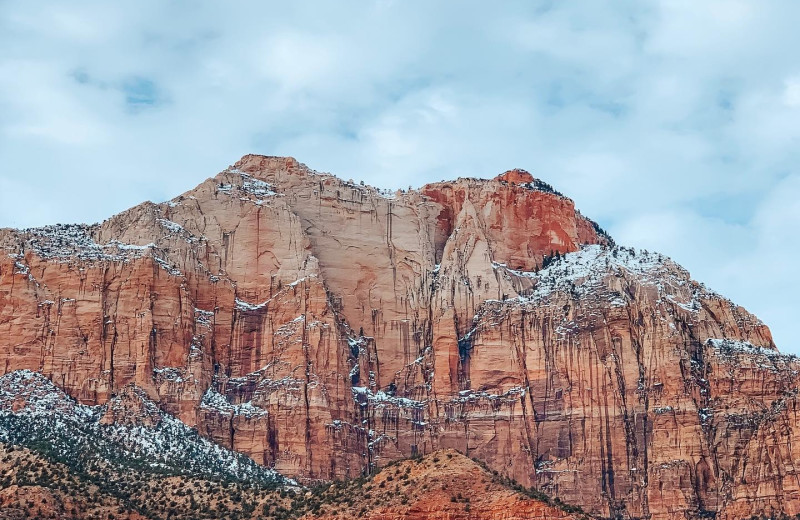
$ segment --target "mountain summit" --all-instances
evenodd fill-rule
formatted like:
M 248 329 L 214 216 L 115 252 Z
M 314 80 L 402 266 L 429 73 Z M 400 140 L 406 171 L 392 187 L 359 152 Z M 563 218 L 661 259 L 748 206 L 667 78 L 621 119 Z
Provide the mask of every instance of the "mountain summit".
M 58 225 L 22 230 L 0 230 L 0 354 L 4 373 L 24 369 L 40 373 L 84 406 L 108 405 L 103 422 L 129 424 L 138 404 L 152 402 L 207 438 L 303 482 L 354 477 L 398 459 L 453 448 L 482 461 L 497 473 L 604 517 L 695 518 L 742 518 L 757 514 L 800 514 L 800 477 L 792 461 L 800 457 L 797 412 L 798 363 L 777 351 L 768 328 L 756 317 L 692 279 L 685 270 L 664 256 L 617 246 L 601 228 L 576 210 L 573 201 L 523 170 L 511 170 L 491 180 L 463 179 L 429 184 L 417 190 L 389 192 L 313 171 L 292 158 L 248 155 L 214 177 L 166 203 L 143 203 L 96 225 Z

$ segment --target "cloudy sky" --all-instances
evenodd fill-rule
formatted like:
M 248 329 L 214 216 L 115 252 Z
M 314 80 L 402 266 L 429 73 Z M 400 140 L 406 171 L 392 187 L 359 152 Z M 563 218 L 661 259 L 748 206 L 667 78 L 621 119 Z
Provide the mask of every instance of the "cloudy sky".
M 758 314 L 770 326 L 781 349 L 799 353 L 800 163 L 800 2 L 753 0 L 573 2 L 366 1 L 308 2 L 44 2 L 0 0 L 0 226 L 26 227 L 55 222 L 95 222 L 146 199 L 163 201 L 199 183 L 249 152 L 293 156 L 312 167 L 389 189 L 460 176 L 491 177 L 511 167 L 523 167 L 572 197 L 582 211 L 600 222 L 621 243 L 666 253 L 690 269 L 694 276 Z

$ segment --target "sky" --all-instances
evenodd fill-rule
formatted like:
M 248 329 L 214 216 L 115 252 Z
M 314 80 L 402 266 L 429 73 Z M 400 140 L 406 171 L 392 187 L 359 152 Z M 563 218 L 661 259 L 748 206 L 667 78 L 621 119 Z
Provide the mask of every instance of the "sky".
M 490 178 L 510 168 L 524 168 L 572 198 L 584 214 L 598 221 L 621 244 L 665 253 L 689 269 L 694 277 L 752 311 L 770 325 L 780 350 L 799 353 L 800 181 L 800 3 L 795 0 L 615 1 L 358 1 L 316 2 L 90 1 L 52 2 L 0 0 L 0 227 L 26 227 L 58 222 L 97 222 L 144 200 L 164 201 L 191 188 L 249 153 L 293 156 L 313 168 L 384 188 L 401 188 L 462 176 Z

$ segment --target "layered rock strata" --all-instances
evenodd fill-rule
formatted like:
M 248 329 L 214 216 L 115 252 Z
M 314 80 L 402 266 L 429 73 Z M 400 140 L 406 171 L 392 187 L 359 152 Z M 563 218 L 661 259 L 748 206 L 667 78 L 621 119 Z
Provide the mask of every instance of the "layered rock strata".
M 462 179 L 391 193 L 314 172 L 293 159 L 251 155 L 170 202 L 142 204 L 94 226 L 73 225 L 0 231 L 0 371 L 37 370 L 84 404 L 103 404 L 131 384 L 201 433 L 285 474 L 311 480 L 352 476 L 393 459 L 452 447 L 486 462 L 491 468 L 600 515 L 660 518 L 700 517 L 738 518 L 761 512 L 800 513 L 795 447 L 797 362 L 777 352 L 767 327 L 746 311 L 691 279 L 684 269 L 660 255 L 617 247 L 595 223 L 579 214 L 572 201 L 522 170 L 512 170 L 492 180 Z

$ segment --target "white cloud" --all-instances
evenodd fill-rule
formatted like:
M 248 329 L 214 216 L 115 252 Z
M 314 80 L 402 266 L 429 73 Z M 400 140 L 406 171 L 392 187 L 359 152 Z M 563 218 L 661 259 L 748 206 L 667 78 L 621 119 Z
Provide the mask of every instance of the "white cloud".
M 800 107 L 800 78 L 794 77 L 786 80 L 785 82 L 783 96 L 783 101 L 786 106 L 793 109 Z
M 313 167 L 385 187 L 404 187 L 456 176 L 492 176 L 511 167 L 525 167 L 574 198 L 578 206 L 625 242 L 671 254 L 703 281 L 753 310 L 774 327 L 777 342 L 784 349 L 800 352 L 800 333 L 792 322 L 800 286 L 793 269 L 799 252 L 792 238 L 798 226 L 800 113 L 800 69 L 792 51 L 800 42 L 795 26 L 800 4 L 790 1 L 737 0 L 634 2 L 506 2 L 499 6 L 475 1 L 441 2 L 193 3 L 148 1 L 112 3 L 80 0 L 44 10 L 30 2 L 4 2 L 0 11 L 0 225 L 25 226 L 60 221 L 97 221 L 146 199 L 163 200 L 185 190 L 249 152 L 296 156 Z

